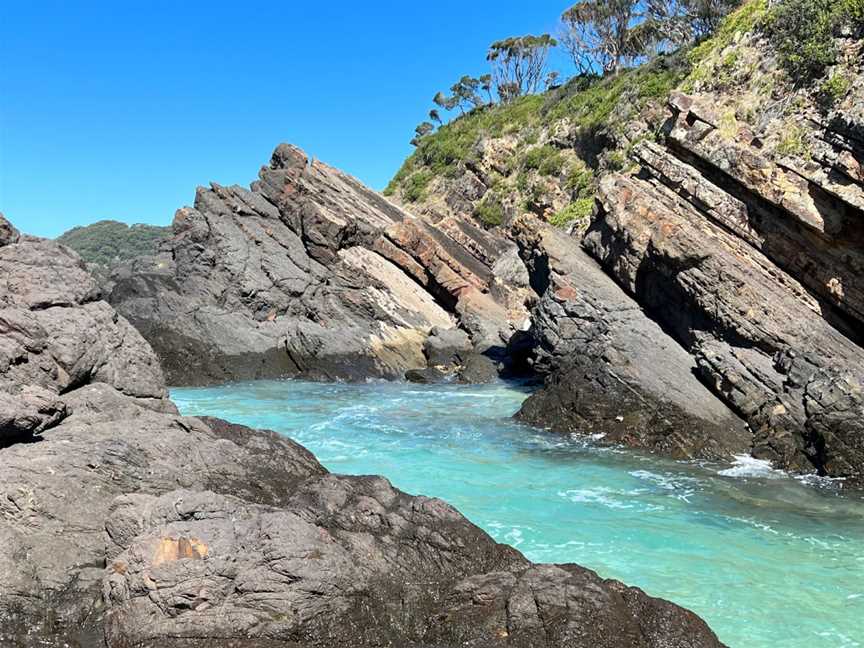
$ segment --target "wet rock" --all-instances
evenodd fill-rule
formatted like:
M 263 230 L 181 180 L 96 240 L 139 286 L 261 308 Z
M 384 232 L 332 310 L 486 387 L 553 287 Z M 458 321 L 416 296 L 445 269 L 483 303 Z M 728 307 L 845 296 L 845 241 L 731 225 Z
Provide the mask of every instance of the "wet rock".
M 435 367 L 408 370 L 405 374 L 405 379 L 409 382 L 420 384 L 433 384 L 445 382 L 451 377 L 451 374 L 445 372 Z
M 492 359 L 480 354 L 472 354 L 465 359 L 459 369 L 458 376 L 460 382 L 474 384 L 481 384 L 494 382 L 499 378 L 499 373 L 497 365 Z
M 460 364 L 474 349 L 468 334 L 459 329 L 442 329 L 437 327 L 432 330 L 423 347 L 424 354 L 430 366 L 451 366 Z

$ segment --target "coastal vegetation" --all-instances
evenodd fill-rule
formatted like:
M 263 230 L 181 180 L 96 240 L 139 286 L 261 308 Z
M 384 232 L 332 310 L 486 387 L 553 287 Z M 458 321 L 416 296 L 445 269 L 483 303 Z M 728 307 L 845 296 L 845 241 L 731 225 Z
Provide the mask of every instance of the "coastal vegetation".
M 87 262 L 106 266 L 138 257 L 156 253 L 159 243 L 170 235 L 171 228 L 142 224 L 130 225 L 112 220 L 103 220 L 90 225 L 73 228 L 59 237 L 58 242 L 73 249 Z

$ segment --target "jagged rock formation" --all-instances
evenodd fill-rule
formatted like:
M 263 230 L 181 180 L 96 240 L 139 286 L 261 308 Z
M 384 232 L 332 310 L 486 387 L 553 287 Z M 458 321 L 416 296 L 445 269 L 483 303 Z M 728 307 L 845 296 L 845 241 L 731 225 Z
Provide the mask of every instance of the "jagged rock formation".
M 750 450 L 750 435 L 742 422 L 696 378 L 696 361 L 649 318 L 635 300 L 625 294 L 581 248 L 577 239 L 531 217 L 523 217 L 513 223 L 512 231 L 538 283 L 536 287 L 543 296 L 533 310 L 532 340 L 535 371 L 549 376 L 543 388 L 527 399 L 518 415 L 523 421 L 560 431 L 594 435 L 604 442 L 645 448 L 678 458 L 704 458 L 725 459 Z
M 795 163 L 777 162 L 760 152 L 753 133 L 725 136 L 713 124 L 717 119 L 695 99 L 677 94 L 670 100 L 665 145 L 646 143 L 633 150 L 641 168 L 635 176 L 609 175 L 601 185 L 598 214 L 585 239 L 586 248 L 639 300 L 696 359 L 702 379 L 754 428 L 753 454 L 786 468 L 846 478 L 851 485 L 861 485 L 864 475 L 864 350 L 859 345 L 863 328 L 858 290 L 864 269 L 860 245 L 864 224 L 864 187 L 860 173 L 847 165 L 864 157 L 864 140 L 856 142 L 854 128 L 842 129 L 833 118 L 820 133 L 820 142 L 844 142 L 823 160 L 846 160 L 846 165 L 811 160 L 807 178 L 790 170 Z
M 837 59 L 822 79 L 809 86 L 793 83 L 758 26 L 769 4 L 754 0 L 741 7 L 709 39 L 692 49 L 586 87 L 581 79 L 539 98 L 474 112 L 424 139 L 388 187 L 398 198 L 425 213 L 472 212 L 482 220 L 492 193 L 507 193 L 495 200 L 507 207 L 501 229 L 518 242 L 540 300 L 533 306 L 529 357 L 546 386 L 525 403 L 520 418 L 562 431 L 605 435 L 604 439 L 679 456 L 722 456 L 747 451 L 782 468 L 843 478 L 845 486 L 864 486 L 864 162 L 864 46 L 858 25 L 835 32 Z M 590 226 L 569 220 L 570 242 L 515 213 L 532 212 L 558 225 L 565 213 L 582 214 L 587 190 L 595 192 Z M 447 173 L 440 175 L 439 150 L 448 152 Z M 579 244 L 603 268 L 603 274 L 576 248 Z M 571 208 L 560 205 L 569 190 Z
M 57 243 L 4 234 L 0 255 L 0 423 L 0 644 L 26 648 L 60 645 L 78 648 L 342 646 L 535 646 L 540 635 L 548 646 L 720 647 L 715 635 L 692 613 L 574 565 L 532 565 L 514 549 L 500 545 L 442 501 L 402 494 L 382 478 L 330 476 L 307 450 L 274 433 L 257 431 L 217 420 L 180 417 L 168 398 L 155 354 L 137 332 L 104 302 L 80 259 Z M 13 231 L 0 217 L 0 232 Z
M 517 280 L 501 278 L 492 271 L 496 263 L 512 254 L 513 245 L 455 217 L 432 225 L 410 216 L 348 176 L 308 157 L 295 147 L 281 145 L 250 190 L 238 186 L 198 189 L 194 208 L 181 209 L 174 220 L 174 234 L 159 257 L 138 260 L 115 274 L 110 301 L 153 345 L 172 384 L 197 384 L 233 379 L 295 375 L 317 378 L 401 377 L 405 370 L 427 366 L 422 347 L 432 327 L 465 329 L 478 352 L 503 348 L 513 331 L 524 324 L 529 290 Z

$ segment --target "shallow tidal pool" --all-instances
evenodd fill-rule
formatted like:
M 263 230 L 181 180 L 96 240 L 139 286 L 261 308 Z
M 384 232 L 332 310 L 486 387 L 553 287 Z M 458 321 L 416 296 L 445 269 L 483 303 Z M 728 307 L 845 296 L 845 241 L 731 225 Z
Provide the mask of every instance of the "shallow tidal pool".
M 519 425 L 510 420 L 528 394 L 527 388 L 504 384 L 481 386 L 374 383 L 359 385 L 310 383 L 295 381 L 263 381 L 199 389 L 172 389 L 172 396 L 184 415 L 215 415 L 240 424 L 282 432 L 308 447 L 330 471 L 347 474 L 383 474 L 405 492 L 443 497 L 499 541 L 513 545 L 537 562 L 575 562 L 689 608 L 704 618 L 723 642 L 735 648 L 779 646 L 795 648 L 864 646 L 864 499 L 839 495 L 834 489 L 790 478 L 755 461 L 743 459 L 730 466 L 677 463 L 567 438 Z

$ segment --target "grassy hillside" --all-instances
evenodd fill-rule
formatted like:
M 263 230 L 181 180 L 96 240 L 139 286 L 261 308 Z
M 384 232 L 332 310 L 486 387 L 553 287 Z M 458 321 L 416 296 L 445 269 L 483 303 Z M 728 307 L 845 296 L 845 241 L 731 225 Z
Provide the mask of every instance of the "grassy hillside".
M 483 107 L 440 127 L 436 132 L 422 138 L 384 192 L 415 212 L 443 216 L 455 211 L 470 211 L 486 226 L 496 226 L 518 212 L 531 211 L 560 226 L 586 226 L 593 206 L 594 187 L 600 173 L 627 167 L 628 151 L 637 141 L 657 136 L 658 125 L 650 115 L 674 89 L 717 96 L 724 109 L 723 118 L 733 124 L 763 120 L 765 108 L 787 107 L 793 117 L 797 106 L 786 98 L 842 100 L 849 84 L 835 36 L 856 21 L 860 29 L 864 0 L 844 0 L 834 3 L 823 0 L 789 0 L 770 10 L 767 0 L 751 0 L 729 15 L 712 36 L 686 50 L 653 59 L 650 63 L 602 78 L 575 77 L 562 87 L 541 94 L 522 97 L 511 103 Z M 789 46 L 789 42 L 803 42 L 802 52 Z M 796 72 L 803 67 L 810 72 L 806 78 Z
M 57 240 L 76 251 L 86 262 L 107 265 L 156 253 L 160 241 L 171 235 L 171 228 L 140 224 L 129 226 L 118 221 L 104 220 L 87 226 L 77 227 L 61 235 Z

